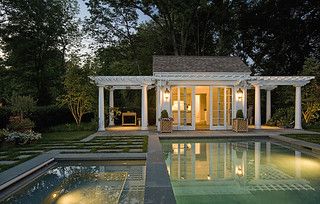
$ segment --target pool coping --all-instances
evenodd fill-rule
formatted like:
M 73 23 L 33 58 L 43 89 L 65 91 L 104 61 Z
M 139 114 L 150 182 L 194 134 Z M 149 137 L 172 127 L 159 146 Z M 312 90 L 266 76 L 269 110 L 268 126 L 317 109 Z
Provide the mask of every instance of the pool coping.
M 51 150 L 35 157 L 27 161 L 17 165 L 5 171 L 0 173 L 0 191 L 5 189 L 18 182 L 24 178 L 55 161 L 71 161 L 71 160 L 75 161 L 79 160 L 86 161 L 99 161 L 103 160 L 107 161 L 114 160 L 146 160 L 146 153 L 90 153 L 87 151 L 80 151 L 70 150 L 60 149 L 58 150 Z M 64 153 L 69 151 L 70 153 Z M 61 152 L 64 152 L 62 155 Z
M 146 179 L 145 188 L 144 203 L 155 203 L 172 204 L 176 202 L 169 176 L 163 156 L 162 146 L 161 145 L 160 140 L 158 136 L 148 136 L 148 149 L 146 165 Z
M 284 142 L 291 145 L 291 146 L 296 148 L 296 147 L 310 150 L 314 153 L 320 155 L 320 145 L 315 143 L 308 142 L 301 140 L 279 135 L 270 135 L 269 137 L 270 139 L 274 139 L 279 141 Z
M 267 135 L 247 135 L 237 136 L 233 135 L 227 136 L 225 135 L 199 136 L 161 135 L 150 134 L 148 137 L 148 153 L 91 153 L 87 150 L 71 150 L 63 149 L 51 150 L 36 157 L 0 173 L 0 191 L 8 187 L 49 164 L 55 161 L 68 161 L 75 160 L 73 161 L 81 160 L 85 161 L 118 160 L 146 160 L 146 178 L 145 186 L 144 203 L 176 203 L 170 179 L 163 156 L 162 148 L 160 140 L 185 139 L 233 139 L 237 140 L 248 139 L 272 139 L 289 144 L 289 146 L 297 148 L 311 149 L 315 153 L 320 155 L 320 145 L 295 139 L 273 134 Z

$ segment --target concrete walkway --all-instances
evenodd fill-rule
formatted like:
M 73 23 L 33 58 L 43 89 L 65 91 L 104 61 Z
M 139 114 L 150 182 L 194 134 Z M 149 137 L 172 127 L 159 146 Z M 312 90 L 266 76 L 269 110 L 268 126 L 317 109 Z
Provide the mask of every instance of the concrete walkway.
M 142 131 L 135 128 L 130 130 L 126 127 L 119 126 L 111 128 L 106 131 L 98 132 L 93 134 L 81 140 L 87 142 L 98 136 L 113 136 L 117 135 L 124 136 L 137 135 L 141 135 L 158 136 L 162 138 L 166 138 L 166 137 L 170 138 L 175 137 L 173 138 L 198 137 L 221 137 L 230 136 L 234 137 L 238 136 L 241 137 L 246 136 L 244 137 L 253 136 L 277 136 L 283 134 L 320 134 L 319 132 L 316 132 L 304 130 L 298 130 L 286 128 L 282 128 L 266 126 L 262 126 L 262 129 L 256 130 L 253 126 L 249 126 L 249 131 L 245 133 L 237 133 L 230 130 L 216 130 L 212 131 L 208 130 L 194 131 L 174 131 L 171 133 L 160 133 L 155 130 L 155 128 L 151 128 L 147 131 Z

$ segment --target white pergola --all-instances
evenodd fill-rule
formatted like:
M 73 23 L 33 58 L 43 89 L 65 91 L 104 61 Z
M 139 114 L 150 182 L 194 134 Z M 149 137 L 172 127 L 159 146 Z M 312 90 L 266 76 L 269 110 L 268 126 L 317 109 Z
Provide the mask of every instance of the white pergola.
M 105 88 L 109 90 L 109 126 L 114 126 L 114 114 L 113 110 L 114 106 L 114 96 L 113 92 L 117 89 L 142 89 L 141 108 L 141 130 L 147 130 L 148 122 L 148 113 L 147 94 L 148 86 L 154 85 L 154 80 L 152 76 L 90 76 L 90 79 L 95 82 L 95 83 L 99 88 L 99 100 L 98 104 L 99 126 L 98 131 L 105 131 L 105 120 L 104 116 L 105 112 L 104 103 L 104 90 Z
M 161 87 L 174 85 L 195 86 L 232 86 L 244 89 L 245 93 L 244 99 L 246 104 L 246 92 L 247 88 L 255 87 L 255 129 L 261 129 L 261 97 L 260 90 L 265 89 L 267 93 L 266 97 L 266 118 L 267 120 L 271 118 L 271 90 L 281 85 L 290 85 L 296 87 L 295 106 L 295 129 L 302 129 L 301 122 L 301 87 L 309 83 L 315 77 L 311 76 L 250 76 L 249 74 L 239 73 L 221 73 L 154 73 L 154 76 L 90 76 L 90 78 L 99 88 L 99 131 L 105 131 L 104 106 L 104 89 L 109 89 L 109 110 L 112 110 L 114 103 L 113 91 L 117 89 L 142 89 L 141 106 L 141 130 L 147 130 L 148 122 L 148 115 L 147 92 L 148 88 L 156 87 L 157 93 L 156 92 L 157 116 L 158 118 L 160 113 L 159 99 L 163 93 L 160 91 Z M 114 125 L 113 116 L 113 111 L 110 111 L 109 123 L 110 127 Z

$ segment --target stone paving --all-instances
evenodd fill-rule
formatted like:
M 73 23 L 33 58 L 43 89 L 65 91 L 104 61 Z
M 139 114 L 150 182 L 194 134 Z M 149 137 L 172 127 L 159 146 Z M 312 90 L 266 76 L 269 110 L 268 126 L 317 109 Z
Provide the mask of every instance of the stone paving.
M 67 149 L 77 150 L 82 149 L 92 153 L 99 152 L 108 153 L 115 152 L 122 153 L 120 152 L 141 153 L 146 152 L 147 142 L 147 136 L 140 134 L 128 136 L 126 135 L 109 135 L 109 137 L 95 137 L 89 136 L 90 140 L 86 141 L 81 141 L 65 140 L 60 142 L 58 141 L 54 141 L 47 143 L 32 144 L 23 146 L 10 148 L 6 150 L 0 150 L 0 172 L 17 164 L 32 158 L 38 155 L 51 150 L 62 150 L 60 149 L 69 150 Z

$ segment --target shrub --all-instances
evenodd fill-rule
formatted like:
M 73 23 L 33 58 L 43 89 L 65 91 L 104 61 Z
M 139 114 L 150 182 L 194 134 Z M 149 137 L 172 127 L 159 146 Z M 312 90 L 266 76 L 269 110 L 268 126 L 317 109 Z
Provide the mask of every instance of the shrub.
M 236 114 L 236 118 L 243 119 L 244 117 L 242 109 L 238 109 L 240 110 L 237 110 Z
M 2 130 L 0 130 L 0 141 L 1 143 L 5 141 L 8 134 L 8 131 L 4 129 Z
M 32 111 L 33 111 L 36 106 L 36 102 L 32 97 L 28 96 L 12 96 L 11 101 L 12 108 L 12 112 L 18 115 L 21 119 L 23 118 L 25 114 L 29 113 Z
M 30 116 L 30 119 L 35 122 L 35 124 L 36 130 L 41 131 L 48 129 L 50 127 L 62 124 L 69 123 L 73 122 L 73 118 L 68 108 L 63 107 L 59 107 L 55 105 L 51 105 L 49 106 L 39 106 L 34 109 Z
M 10 130 L 17 131 L 21 132 L 30 131 L 34 128 L 35 124 L 28 118 L 22 118 L 24 119 L 13 120 L 9 123 L 8 128 Z
M 38 140 L 41 139 L 41 135 L 40 133 L 36 133 L 32 131 L 30 132 L 25 133 L 19 132 L 7 132 L 6 135 L 6 142 L 17 144 L 21 145 L 33 142 Z
M 162 110 L 161 113 L 161 118 L 168 118 L 169 116 L 167 110 Z
M 11 113 L 11 109 L 8 107 L 0 107 L 0 128 L 6 128 L 9 122 L 9 120 Z
M 283 108 L 277 109 L 275 113 L 274 113 L 272 117 L 268 122 L 267 120 L 267 125 L 273 126 L 286 127 L 291 127 L 294 121 L 295 113 L 293 106 L 288 108 Z

